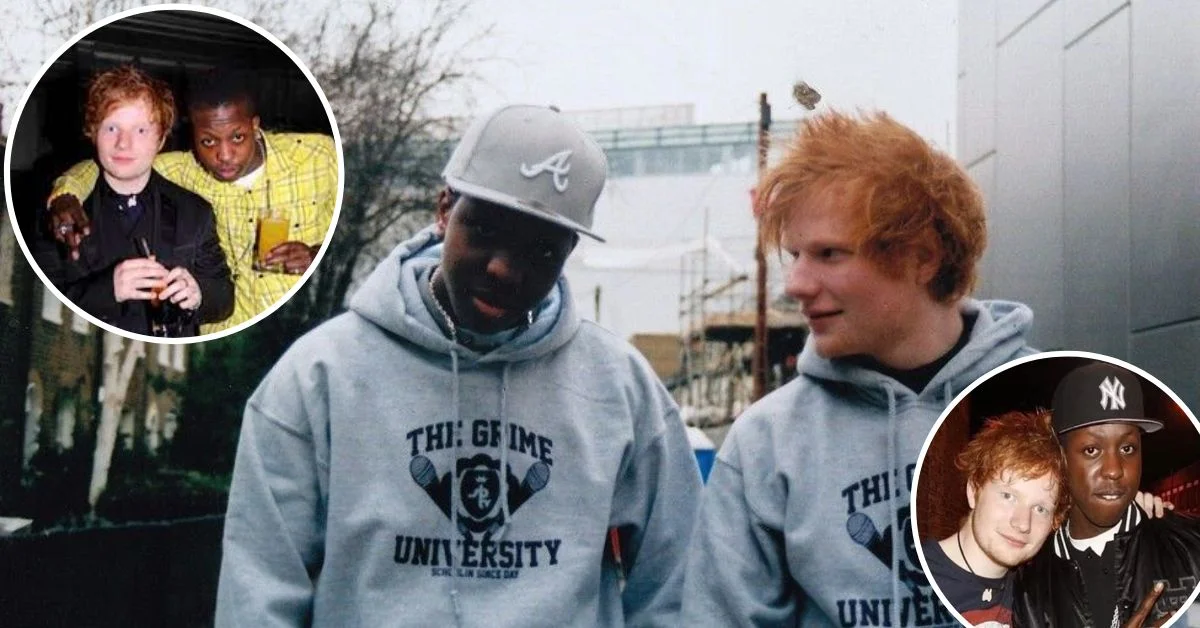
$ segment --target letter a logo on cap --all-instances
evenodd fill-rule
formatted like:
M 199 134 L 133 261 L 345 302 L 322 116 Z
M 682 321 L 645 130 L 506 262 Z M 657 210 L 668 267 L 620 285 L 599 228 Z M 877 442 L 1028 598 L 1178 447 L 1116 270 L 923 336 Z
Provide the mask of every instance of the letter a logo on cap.
M 1114 376 L 1103 379 L 1099 387 L 1101 394 L 1100 404 L 1102 409 L 1107 410 L 1122 410 L 1126 406 L 1124 398 L 1125 386 Z
M 532 166 L 521 163 L 520 172 L 524 177 L 532 179 L 541 174 L 547 172 L 552 174 L 554 187 L 558 192 L 563 193 L 568 189 L 569 182 L 567 175 L 570 170 L 569 160 L 572 153 L 570 149 L 556 153 L 543 161 Z

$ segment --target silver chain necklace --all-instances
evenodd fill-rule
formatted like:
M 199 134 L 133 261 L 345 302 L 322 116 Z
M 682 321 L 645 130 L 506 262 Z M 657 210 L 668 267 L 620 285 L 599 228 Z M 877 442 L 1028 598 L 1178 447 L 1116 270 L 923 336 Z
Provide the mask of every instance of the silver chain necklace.
M 443 318 L 449 331 L 450 338 L 453 343 L 458 344 L 456 327 L 452 319 L 442 305 L 434 287 L 434 282 L 440 271 L 440 267 L 438 265 L 430 275 L 429 282 L 429 286 L 435 307 Z

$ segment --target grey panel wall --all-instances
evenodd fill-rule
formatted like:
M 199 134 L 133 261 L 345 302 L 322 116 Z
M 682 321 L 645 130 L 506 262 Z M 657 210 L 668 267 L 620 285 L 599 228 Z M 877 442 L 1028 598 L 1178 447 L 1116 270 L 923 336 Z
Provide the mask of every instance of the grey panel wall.
M 1064 0 L 1065 21 L 1064 26 L 1064 45 L 1069 45 L 1086 34 L 1091 29 L 1103 22 L 1112 14 L 1128 6 L 1130 0 Z
M 987 156 L 968 168 L 968 173 L 979 187 L 985 202 L 985 207 L 990 208 L 994 206 L 995 192 L 995 154 L 993 150 Z M 975 292 L 976 297 L 985 299 L 996 298 L 1004 298 L 994 292 L 995 279 L 992 275 L 992 269 L 998 265 L 992 261 L 998 249 L 990 241 L 983 254 L 979 270 L 979 284 Z M 992 216 L 993 212 L 989 212 L 989 234 L 993 234 Z
M 1064 297 L 1065 347 L 1093 351 L 1124 359 L 1128 359 L 1130 250 L 1129 233 L 1129 10 L 1122 10 L 1065 51 L 1064 130 Z
M 971 4 L 970 10 L 960 10 L 959 23 L 959 39 L 960 43 L 957 110 L 958 130 L 958 158 L 962 163 L 973 165 L 985 156 L 993 152 L 995 147 L 995 122 L 996 92 L 995 57 L 996 5 L 995 0 L 982 0 Z
M 992 289 L 999 295 L 1019 293 L 1036 313 L 1033 341 L 1043 348 L 1063 347 L 1063 212 L 1062 205 L 1063 141 L 1062 119 L 1063 102 L 1062 5 L 1052 4 L 999 47 L 997 58 L 996 155 L 995 192 L 990 231 L 994 255 L 990 275 L 993 279 Z
M 1200 113 L 1200 3 L 1192 0 L 1155 0 L 1132 4 L 1132 95 L 1133 135 L 1132 139 L 1133 275 L 1142 279 L 1133 283 L 1131 314 L 1135 331 L 1200 318 L 1200 122 L 1197 118 Z
M 1200 411 L 1200 347 L 1200 322 L 1192 322 L 1134 335 L 1131 343 L 1130 362 L 1136 364 L 1155 376 L 1178 395 L 1187 406 L 1195 412 Z
M 1028 302 L 1035 310 L 1034 342 L 1043 348 L 1087 349 L 1131 360 L 1166 382 L 1189 404 L 1200 404 L 1200 40 L 1200 2 L 1182 0 L 960 0 L 959 157 L 989 197 L 990 244 L 983 263 L 980 295 Z

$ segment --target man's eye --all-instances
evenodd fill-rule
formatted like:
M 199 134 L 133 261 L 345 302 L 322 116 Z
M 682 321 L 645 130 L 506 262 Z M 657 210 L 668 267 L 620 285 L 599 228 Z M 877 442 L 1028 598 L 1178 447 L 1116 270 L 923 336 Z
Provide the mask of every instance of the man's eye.
M 1085 447 L 1082 451 L 1085 455 L 1090 457 L 1099 454 L 1099 448 L 1092 446 L 1088 446 L 1090 447 Z
M 245 135 L 240 133 L 235 133 L 232 137 L 233 142 L 237 143 L 241 143 L 245 138 Z
M 1120 450 L 1122 454 L 1129 455 L 1133 453 L 1137 450 L 1133 445 L 1128 444 L 1122 446 Z
M 1049 513 L 1049 510 L 1043 506 L 1039 505 L 1035 507 L 1035 512 L 1040 515 L 1044 515 Z
M 211 139 L 205 138 L 200 141 L 201 146 L 206 148 L 210 148 L 215 145 L 215 141 Z
M 846 252 L 842 250 L 834 248 L 823 248 L 818 251 L 818 257 L 823 260 L 830 261 L 836 261 L 842 258 Z
M 1002 491 L 1001 490 L 1000 495 L 1004 500 L 1009 500 L 1013 497 L 1012 493 L 1006 491 Z

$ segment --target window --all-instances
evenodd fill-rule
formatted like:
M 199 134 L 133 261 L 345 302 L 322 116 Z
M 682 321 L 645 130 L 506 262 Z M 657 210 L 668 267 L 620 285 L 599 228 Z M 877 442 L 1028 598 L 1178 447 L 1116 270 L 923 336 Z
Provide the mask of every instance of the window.
M 166 344 L 159 344 L 157 347 L 157 361 L 160 366 L 167 368 L 171 366 L 171 355 L 172 345 Z
M 0 251 L 0 302 L 12 305 L 13 301 L 12 289 L 15 260 L 17 246 L 15 236 L 11 227 L 7 213 L 0 212 Z
M 38 442 L 40 431 L 40 424 L 42 405 L 42 397 L 40 388 L 36 382 L 31 382 L 27 385 L 24 408 L 26 419 L 24 437 L 23 464 L 27 467 L 38 449 Z
M 53 293 L 48 286 L 43 285 L 42 300 L 42 318 L 52 323 L 58 324 L 62 325 L 62 311 L 63 305 Z
M 160 441 L 160 437 L 159 414 L 157 404 L 151 402 L 148 406 L 144 424 L 145 426 L 145 443 L 148 451 L 152 453 L 157 451 Z M 164 348 L 170 345 L 163 345 Z
M 186 352 L 187 346 L 182 344 L 177 345 L 173 345 L 173 368 L 180 373 L 186 372 Z
M 56 441 L 62 449 L 67 450 L 73 447 L 73 440 L 76 416 L 76 403 L 74 398 L 69 397 L 62 400 L 59 405 L 56 422 Z
M 73 331 L 80 334 L 85 335 L 89 334 L 93 326 L 82 316 L 72 310 L 72 322 L 71 326 Z
M 162 424 L 162 436 L 165 441 L 171 441 L 178 430 L 178 415 L 174 412 L 168 412 L 165 417 Z
M 126 410 L 122 415 L 118 428 L 118 441 L 124 450 L 132 450 L 134 442 L 134 416 L 132 411 Z

